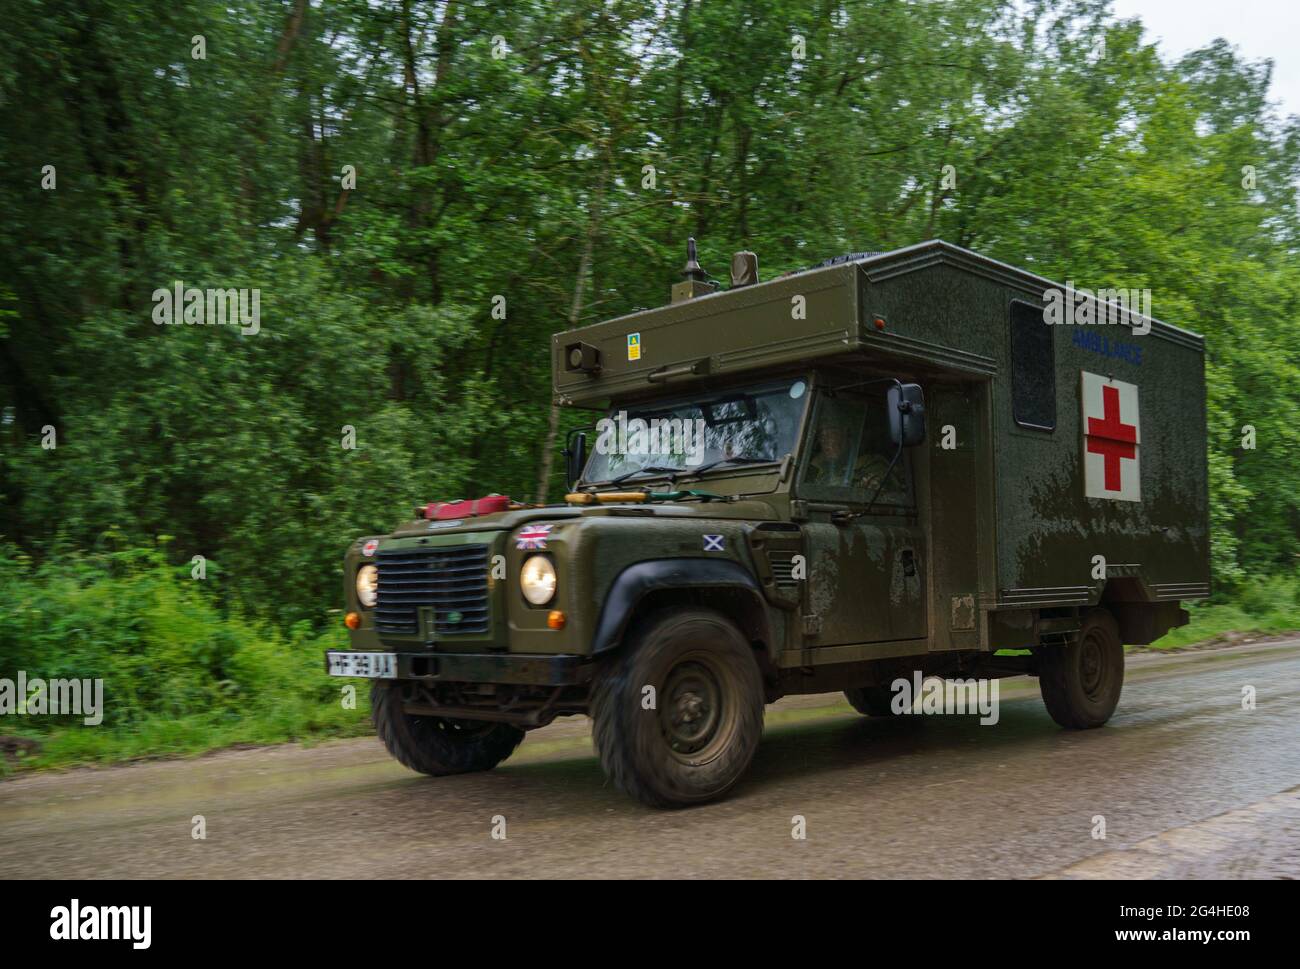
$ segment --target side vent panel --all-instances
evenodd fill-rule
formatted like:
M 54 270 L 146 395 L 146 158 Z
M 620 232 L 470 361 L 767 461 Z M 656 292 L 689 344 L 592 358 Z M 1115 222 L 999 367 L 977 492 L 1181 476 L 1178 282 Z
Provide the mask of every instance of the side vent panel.
M 800 605 L 806 583 L 808 564 L 805 556 L 802 531 L 798 525 L 787 523 L 765 523 L 749 531 L 748 539 L 760 582 L 768 600 L 782 609 L 795 609 Z

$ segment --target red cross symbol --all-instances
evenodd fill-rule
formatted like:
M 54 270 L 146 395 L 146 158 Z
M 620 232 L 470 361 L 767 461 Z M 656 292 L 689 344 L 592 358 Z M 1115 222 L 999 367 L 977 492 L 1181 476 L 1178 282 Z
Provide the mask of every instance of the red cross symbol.
M 1104 488 L 1109 491 L 1121 491 L 1121 459 L 1136 459 L 1137 425 L 1123 424 L 1120 418 L 1119 392 L 1117 388 L 1110 386 L 1102 386 L 1104 418 L 1088 418 L 1087 439 L 1086 445 L 1089 452 L 1100 454 L 1104 457 Z

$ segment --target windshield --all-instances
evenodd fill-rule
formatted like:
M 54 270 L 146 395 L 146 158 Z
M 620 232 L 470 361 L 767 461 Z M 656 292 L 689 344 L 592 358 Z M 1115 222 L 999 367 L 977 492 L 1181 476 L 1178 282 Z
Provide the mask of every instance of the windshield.
M 793 451 L 807 397 L 807 382 L 802 379 L 789 379 L 687 400 L 656 401 L 626 410 L 615 410 L 597 423 L 593 452 L 582 480 L 597 484 L 640 476 L 695 473 L 713 468 L 781 461 Z

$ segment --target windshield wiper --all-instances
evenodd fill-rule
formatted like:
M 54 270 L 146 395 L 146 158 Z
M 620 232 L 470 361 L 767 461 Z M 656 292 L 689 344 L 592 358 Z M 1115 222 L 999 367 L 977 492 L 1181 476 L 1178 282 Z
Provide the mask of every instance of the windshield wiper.
M 756 464 L 775 463 L 777 459 L 773 458 L 762 458 L 746 456 L 736 456 L 738 457 L 725 458 L 713 461 L 698 467 L 686 469 L 692 474 L 698 474 L 726 464 Z
M 684 469 L 650 465 L 629 471 L 610 479 L 607 483 L 611 485 L 618 485 L 636 475 L 645 473 L 650 474 L 663 474 L 668 475 L 670 483 L 675 476 L 682 474 Z

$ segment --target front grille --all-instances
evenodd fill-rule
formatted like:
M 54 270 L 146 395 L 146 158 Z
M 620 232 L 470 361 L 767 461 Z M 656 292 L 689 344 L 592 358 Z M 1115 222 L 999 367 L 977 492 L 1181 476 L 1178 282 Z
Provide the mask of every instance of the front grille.
M 412 636 L 419 633 L 419 609 L 433 607 L 436 636 L 486 633 L 489 628 L 488 599 L 488 554 L 486 545 L 463 546 L 379 551 L 377 556 L 378 578 L 378 597 L 375 614 L 375 628 L 381 634 Z

